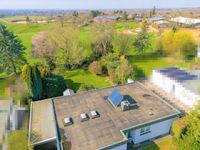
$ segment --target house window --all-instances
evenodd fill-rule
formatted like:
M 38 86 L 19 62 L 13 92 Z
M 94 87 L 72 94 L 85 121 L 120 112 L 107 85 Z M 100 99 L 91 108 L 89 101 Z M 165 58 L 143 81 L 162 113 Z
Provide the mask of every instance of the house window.
M 147 126 L 140 129 L 140 135 L 142 135 L 152 132 L 150 130 L 150 126 Z

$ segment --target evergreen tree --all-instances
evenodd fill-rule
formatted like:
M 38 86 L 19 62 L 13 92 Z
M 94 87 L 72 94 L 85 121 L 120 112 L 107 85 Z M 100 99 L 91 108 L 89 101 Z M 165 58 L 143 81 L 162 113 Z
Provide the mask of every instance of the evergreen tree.
M 72 16 L 77 17 L 79 16 L 79 13 L 76 11 L 74 11 L 72 15 Z
M 147 22 L 144 22 L 142 27 L 142 31 L 138 34 L 134 40 L 134 41 L 133 43 L 136 48 L 136 50 L 140 51 L 138 52 L 143 52 L 148 48 L 151 46 L 150 36 L 147 30 L 148 28 Z
M 7 73 L 13 73 L 17 74 L 17 70 L 21 67 L 21 65 L 25 63 L 26 61 L 24 57 L 24 51 L 25 49 L 22 43 L 18 37 L 13 34 L 13 32 L 9 31 L 4 25 L 0 24 L 0 65 L 1 63 Z
M 152 12 L 153 15 L 156 15 L 156 6 L 154 6 Z
M 42 81 L 40 73 L 37 66 L 33 66 L 25 65 L 22 71 L 22 77 L 25 81 L 27 85 L 27 87 L 31 96 L 34 101 L 36 100 L 40 100 L 42 97 Z

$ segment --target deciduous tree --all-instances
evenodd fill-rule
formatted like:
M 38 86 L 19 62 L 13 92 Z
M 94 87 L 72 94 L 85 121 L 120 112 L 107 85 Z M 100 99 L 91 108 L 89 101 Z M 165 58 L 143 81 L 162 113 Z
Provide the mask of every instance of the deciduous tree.
M 58 58 L 58 61 L 60 65 L 63 65 L 68 68 L 75 68 L 80 65 L 82 64 L 85 59 L 84 48 L 83 44 L 79 39 L 78 35 L 78 31 L 76 29 L 68 27 L 69 28 L 58 29 L 54 30 L 52 36 L 52 37 L 56 44 L 59 50 L 57 54 Z
M 126 55 L 129 50 L 131 49 L 132 45 L 132 37 L 130 35 L 122 34 L 116 34 L 114 37 L 114 51 L 117 51 L 120 56 L 122 55 Z
M 55 42 L 52 39 L 48 32 L 40 32 L 40 33 L 33 37 L 32 40 L 32 56 L 42 58 L 44 58 L 46 63 L 52 71 L 56 66 L 56 58 L 57 60 L 56 53 L 57 47 Z
M 194 37 L 189 31 L 183 30 L 178 30 L 174 32 L 174 30 L 167 30 L 169 31 L 165 31 L 162 36 L 162 46 L 165 52 L 169 54 L 173 54 L 173 55 L 187 59 L 188 59 L 195 56 L 196 54 L 196 45 Z
M 200 104 L 199 104 L 195 107 L 196 108 L 189 113 L 185 118 L 175 121 L 173 125 L 173 129 L 174 135 L 173 140 L 173 144 L 175 144 L 178 149 L 185 150 L 189 150 L 187 149 L 194 150 L 198 150 L 200 147 L 200 111 L 199 113 L 200 108 Z

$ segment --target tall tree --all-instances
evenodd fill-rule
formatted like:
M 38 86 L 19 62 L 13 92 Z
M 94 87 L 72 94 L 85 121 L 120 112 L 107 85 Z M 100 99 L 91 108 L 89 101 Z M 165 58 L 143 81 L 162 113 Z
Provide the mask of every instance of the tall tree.
M 95 60 L 99 60 L 101 56 L 103 56 L 110 52 L 113 52 L 113 45 L 112 43 L 114 31 L 113 27 L 111 25 L 99 24 L 94 26 L 93 26 L 91 30 L 90 37 L 92 42 L 91 43 L 91 47 L 93 54 L 93 56 Z
M 94 10 L 91 11 L 91 16 L 94 18 L 102 14 L 101 13 L 101 12 L 97 10 L 96 11 Z
M 123 17 L 123 20 L 127 21 L 128 19 L 128 15 L 126 11 L 124 11 L 123 14 L 122 19 Z
M 97 42 L 91 44 L 91 47 L 93 52 L 93 56 L 95 60 L 99 60 L 102 56 L 104 56 L 110 52 L 113 52 L 113 46 L 111 41 L 105 38 L 104 39 L 100 39 L 96 41 Z
M 151 46 L 151 40 L 150 42 L 151 38 L 150 35 L 147 30 L 148 29 L 148 25 L 146 21 L 145 21 L 142 26 L 142 30 L 141 31 L 136 37 L 137 38 L 135 38 L 133 43 L 136 48 L 136 50 L 143 53 L 145 50 Z
M 154 6 L 152 11 L 152 15 L 156 15 L 156 6 Z
M 189 32 L 186 30 L 178 30 L 176 31 L 172 30 L 168 30 L 163 33 L 162 36 L 161 41 L 162 39 L 162 45 L 164 52 L 169 53 L 167 54 L 172 54 L 178 57 L 183 57 L 181 58 L 189 59 L 195 56 L 196 54 L 196 45 L 194 36 Z
M 80 14 L 76 11 L 73 11 L 72 16 L 74 17 L 78 17 L 79 15 Z
M 22 44 L 22 43 L 18 37 L 13 34 L 13 32 L 9 31 L 4 25 L 0 24 L 0 63 L 2 64 L 5 69 L 7 73 L 13 73 L 17 74 L 17 70 L 21 67 L 21 65 L 25 63 L 26 61 L 24 56 L 25 52 L 24 53 L 25 48 Z
M 122 55 L 126 55 L 129 50 L 131 49 L 132 45 L 132 37 L 130 35 L 122 34 L 117 33 L 114 37 L 114 51 L 117 51 L 120 56 Z
M 31 23 L 31 21 L 28 15 L 26 18 L 26 23 L 29 24 Z
M 55 42 L 57 47 L 59 48 L 58 55 L 58 61 L 60 65 L 64 65 L 66 67 L 70 69 L 72 68 L 76 68 L 78 66 L 82 64 L 85 58 L 84 52 L 84 48 L 83 44 L 79 39 L 78 34 L 78 30 L 70 27 L 66 28 L 53 30 L 52 37 Z
M 44 58 L 46 63 L 52 71 L 56 66 L 56 58 L 57 60 L 56 53 L 57 47 L 55 42 L 53 41 L 51 37 L 47 31 L 43 32 L 41 32 L 32 38 L 32 51 L 31 51 L 33 56 L 35 57 Z
M 29 93 L 34 101 L 39 100 L 42 98 L 42 81 L 41 77 L 40 72 L 37 66 L 35 66 L 25 65 L 22 70 L 22 77 L 24 80 L 26 82 Z

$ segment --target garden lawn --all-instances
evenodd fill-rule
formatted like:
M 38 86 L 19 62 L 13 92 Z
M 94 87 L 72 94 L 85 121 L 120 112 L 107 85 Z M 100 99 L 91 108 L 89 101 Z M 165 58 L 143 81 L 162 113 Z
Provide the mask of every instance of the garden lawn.
M 141 24 L 137 22 L 133 21 L 129 22 L 128 21 L 126 22 L 117 22 L 114 27 L 117 31 L 129 30 L 134 29 L 141 27 Z
M 149 54 L 151 55 L 141 55 L 143 56 L 137 55 L 133 55 L 128 57 L 129 62 L 134 66 L 137 66 L 139 70 L 143 72 L 145 76 L 145 77 L 149 77 L 151 74 L 153 69 L 157 69 L 167 67 L 176 66 L 184 68 L 190 68 L 191 65 L 190 62 L 186 62 L 182 60 L 178 60 L 174 58 L 170 57 L 161 57 L 157 55 L 153 54 Z
M 69 70 L 63 71 L 58 71 L 59 74 L 63 75 L 63 76 L 65 79 L 67 86 L 75 91 L 77 91 L 80 85 L 81 84 L 83 83 L 87 85 L 92 85 L 96 88 L 102 88 L 110 86 L 112 86 L 112 84 L 105 78 L 107 77 L 97 76 L 92 74 L 88 71 L 83 69 L 74 69 L 76 70 L 68 71 Z
M 6 93 L 6 90 L 7 88 L 15 83 L 16 77 L 14 76 L 9 76 L 11 77 L 1 78 L 0 79 L 0 99 L 7 98 L 9 98 L 11 96 L 9 92 L 7 91 Z
M 172 143 L 172 136 L 167 136 L 160 139 L 156 140 L 152 143 L 152 144 L 148 146 L 143 148 L 143 150 L 175 150 L 175 148 Z

